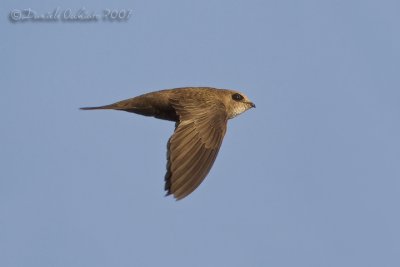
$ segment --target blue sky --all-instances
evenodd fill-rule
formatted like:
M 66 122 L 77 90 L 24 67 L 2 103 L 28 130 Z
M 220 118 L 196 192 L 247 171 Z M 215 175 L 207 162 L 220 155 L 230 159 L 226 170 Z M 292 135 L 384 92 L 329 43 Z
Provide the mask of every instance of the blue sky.
M 2 125 L 0 133 L 0 266 L 294 266 L 400 266 L 400 252 L 400 163 L 400 104 L 400 22 L 398 1 L 209 1 L 98 1 L 62 1 L 9 1 L 1 3 L 0 52 L 0 110 Z M 258 106 L 229 122 L 227 134 L 215 164 L 205 181 L 192 195 L 179 202 L 164 196 L 163 187 L 166 159 L 166 143 L 174 128 L 173 123 L 122 112 L 103 111 L 91 112 L 78 111 L 78 107 L 106 104 L 151 91 L 184 86 L 210 86 L 241 90 Z M 58 7 L 63 11 L 84 8 L 101 16 L 106 9 L 132 10 L 132 16 L 125 22 L 25 22 L 11 23 L 8 18 L 10 11 L 30 8 L 41 15 Z

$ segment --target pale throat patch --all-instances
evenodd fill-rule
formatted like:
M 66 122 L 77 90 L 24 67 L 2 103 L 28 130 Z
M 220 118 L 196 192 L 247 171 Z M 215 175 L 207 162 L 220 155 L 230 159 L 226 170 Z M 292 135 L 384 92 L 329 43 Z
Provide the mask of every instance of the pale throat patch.
M 232 116 L 230 116 L 230 120 L 231 119 L 239 115 L 247 110 L 249 108 L 245 105 L 235 105 L 234 109 L 233 110 Z

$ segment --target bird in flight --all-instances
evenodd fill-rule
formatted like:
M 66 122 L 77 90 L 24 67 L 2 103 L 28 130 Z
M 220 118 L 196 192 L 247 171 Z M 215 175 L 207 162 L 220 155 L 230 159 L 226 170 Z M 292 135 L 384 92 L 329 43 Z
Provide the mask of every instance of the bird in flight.
M 216 158 L 227 128 L 227 121 L 255 106 L 245 95 L 237 91 L 207 87 L 185 87 L 152 92 L 104 106 L 80 108 L 84 110 L 120 110 L 171 121 L 175 121 L 175 131 L 169 139 L 167 146 L 167 171 L 165 175 L 165 187 L 166 195 L 173 195 L 178 201 L 194 191 L 207 176 Z

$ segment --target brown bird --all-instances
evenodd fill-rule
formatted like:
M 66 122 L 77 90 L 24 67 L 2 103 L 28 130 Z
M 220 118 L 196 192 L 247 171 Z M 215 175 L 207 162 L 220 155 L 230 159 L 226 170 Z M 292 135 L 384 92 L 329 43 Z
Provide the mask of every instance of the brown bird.
M 158 91 L 145 94 L 129 99 L 103 106 L 80 108 L 84 110 L 105 109 L 120 110 L 176 122 L 174 132 L 167 143 L 167 171 L 165 177 L 165 185 L 166 195 L 172 194 L 178 200 L 184 198 L 195 190 L 208 174 L 216 158 L 226 131 L 228 120 L 255 106 L 247 97 L 238 91 L 205 87 L 185 87 Z

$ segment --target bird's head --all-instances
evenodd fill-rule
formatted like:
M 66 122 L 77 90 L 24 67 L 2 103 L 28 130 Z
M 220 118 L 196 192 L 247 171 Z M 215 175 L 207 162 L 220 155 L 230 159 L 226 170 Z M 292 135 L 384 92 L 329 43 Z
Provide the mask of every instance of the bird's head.
M 254 103 L 250 101 L 248 97 L 242 93 L 237 91 L 230 90 L 226 90 L 224 93 L 224 101 L 227 108 L 228 116 L 229 120 L 244 112 L 251 108 L 255 108 L 256 107 Z

